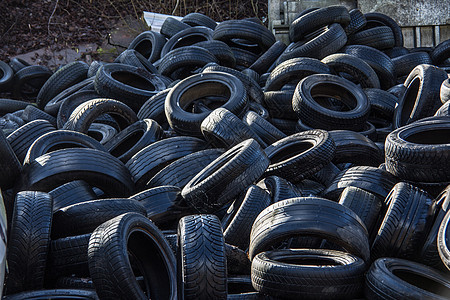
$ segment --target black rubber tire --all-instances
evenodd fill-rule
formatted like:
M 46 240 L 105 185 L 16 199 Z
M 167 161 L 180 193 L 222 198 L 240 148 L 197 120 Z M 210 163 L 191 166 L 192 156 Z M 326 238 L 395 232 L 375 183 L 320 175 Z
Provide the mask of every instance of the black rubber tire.
M 269 176 L 258 182 L 258 186 L 264 188 L 270 195 L 271 200 L 271 204 L 284 200 L 303 196 L 301 191 L 297 187 L 287 180 L 283 178 L 276 176 Z
M 80 133 L 72 131 L 64 130 L 56 130 L 45 134 L 38 138 L 29 148 L 23 164 L 28 165 L 37 158 L 52 151 L 69 148 L 88 148 L 95 149 L 101 151 L 106 152 L 106 150 L 99 142 L 87 135 Z
M 295 91 L 271 91 L 269 92 L 265 92 L 264 95 L 263 105 L 268 111 L 271 118 L 275 118 L 296 120 L 298 119 L 297 115 L 292 107 L 292 99 Z
M 51 70 L 44 66 L 27 66 L 15 72 L 13 79 L 12 93 L 15 98 L 21 99 L 34 100 L 37 96 L 40 90 L 44 84 L 50 77 L 53 73 Z
M 165 37 L 161 34 L 153 31 L 144 31 L 134 38 L 129 45 L 127 49 L 134 49 L 145 57 L 151 63 L 157 61 L 160 57 L 161 50 L 164 45 L 166 41 Z
M 100 116 L 104 114 L 109 114 L 114 117 L 122 130 L 134 123 L 138 121 L 136 114 L 131 108 L 122 102 L 110 99 L 103 99 L 99 98 L 86 101 L 81 104 L 74 110 L 65 124 L 64 123 L 63 129 L 81 132 L 87 134 L 90 126 Z
M 16 73 L 21 69 L 28 66 L 31 66 L 31 64 L 24 60 L 20 58 L 14 57 L 16 58 L 12 58 L 9 63 L 9 66 L 13 69 L 14 73 Z
M 117 130 L 113 127 L 109 125 L 100 123 L 92 123 L 88 130 L 87 134 L 95 139 L 103 145 L 107 142 L 113 137 L 117 134 Z
M 5 281 L 7 294 L 17 293 L 23 291 L 43 288 L 47 257 L 47 253 L 49 248 L 51 227 L 52 223 L 52 197 L 46 193 L 30 191 L 24 191 L 16 194 L 9 235 L 7 249 L 8 275 Z
M 254 139 L 263 147 L 267 146 L 265 142 L 245 123 L 232 113 L 224 108 L 218 108 L 211 112 L 201 123 L 201 131 L 206 140 L 210 142 L 212 146 L 219 148 L 224 148 L 228 149 L 248 139 Z
M 89 276 L 88 261 L 88 246 L 91 233 L 86 234 L 66 237 L 52 240 L 50 244 L 49 259 L 49 268 L 53 276 L 59 277 L 64 276 L 69 276 L 73 274 L 79 277 L 84 277 Z
M 67 121 L 72 113 L 80 104 L 89 100 L 91 100 L 101 97 L 93 90 L 84 90 L 75 93 L 64 99 L 59 107 L 57 117 L 57 128 L 62 129 L 64 125 Z
M 247 75 L 234 69 L 217 65 L 212 64 L 205 66 L 202 72 L 204 73 L 213 72 L 222 72 L 231 74 L 238 78 L 243 84 L 247 92 L 249 100 L 258 103 L 262 103 L 263 93 L 257 82 L 254 79 Z M 238 115 L 243 115 L 242 113 Z
M 343 190 L 348 186 L 358 187 L 372 193 L 384 200 L 391 190 L 398 181 L 395 177 L 386 171 L 378 168 L 367 166 L 358 166 L 342 170 L 334 179 L 332 183 L 323 192 L 323 196 L 332 200 L 338 200 Z
M 448 78 L 447 73 L 443 70 L 431 65 L 419 65 L 410 72 L 404 84 L 406 90 L 402 97 L 400 98 L 394 114 L 394 128 L 398 128 L 405 125 L 420 119 L 431 116 L 438 110 L 442 103 L 440 100 L 440 89 L 442 82 Z
M 27 123 L 36 120 L 46 120 L 55 127 L 56 127 L 56 118 L 41 110 L 35 106 L 33 105 L 28 105 L 24 110 L 21 116 L 22 119 Z
M 419 262 L 434 268 L 438 270 L 445 271 L 447 270 L 445 265 L 443 261 L 439 255 L 438 244 L 438 235 L 440 227 L 444 218 L 446 214 L 449 210 L 450 198 L 450 184 L 435 198 L 434 204 L 436 208 L 433 220 L 432 226 L 428 233 L 425 241 L 419 255 Z
M 269 122 L 255 112 L 253 111 L 248 111 L 243 117 L 243 122 L 249 126 L 251 130 L 255 133 L 261 138 L 263 142 L 269 145 L 281 139 L 286 137 L 286 135 L 274 126 Z
M 88 256 L 89 270 L 95 287 L 100 299 L 144 299 L 151 295 L 152 299 L 177 299 L 176 280 L 176 261 L 172 251 L 162 232 L 147 218 L 135 213 L 127 213 L 105 222 L 94 231 L 89 241 Z M 142 285 L 135 279 L 139 273 L 144 277 Z
M 204 26 L 213 29 L 217 26 L 217 24 L 214 20 L 207 16 L 201 13 L 190 13 L 183 17 L 181 21 L 191 26 Z
M 161 139 L 163 135 L 163 130 L 158 123 L 150 119 L 145 119 L 136 122 L 121 131 L 106 143 L 105 144 L 106 150 L 124 163 L 128 162 L 129 159 L 138 152 L 145 147 Z
M 364 45 L 372 47 L 376 49 L 382 50 L 392 48 L 395 44 L 395 40 L 394 35 L 391 28 L 387 26 L 372 27 L 374 28 L 363 29 L 353 34 L 348 37 L 348 45 Z
M 217 25 L 214 31 L 213 35 L 213 39 L 220 40 L 225 42 L 230 45 L 233 39 L 241 39 L 254 44 L 257 44 L 261 52 L 262 51 L 266 51 L 268 49 L 276 42 L 275 37 L 264 25 L 253 22 L 246 20 L 227 20 L 229 21 L 224 21 Z
M 425 121 L 421 121 L 399 128 L 388 135 L 385 147 L 386 167 L 389 172 L 402 179 L 412 181 L 433 183 L 450 181 L 449 162 L 448 155 L 450 146 L 447 137 L 447 131 L 450 126 L 450 120 L 445 117 L 435 117 Z
M 430 54 L 432 60 L 435 65 L 439 65 L 444 63 L 444 61 L 450 57 L 450 41 L 446 40 L 437 45 Z
M 10 66 L 6 63 L 2 61 L 0 61 L 0 91 L 5 92 L 10 91 L 12 87 L 13 82 L 13 78 L 14 72 Z
M 432 299 L 441 300 L 448 299 L 450 292 L 450 282 L 446 274 L 437 271 L 421 264 L 402 259 L 392 258 L 381 258 L 374 262 L 366 275 L 365 296 L 368 299 L 386 299 L 390 300 L 406 298 L 415 300 L 422 299 Z
M 83 278 L 71 276 L 70 277 L 66 276 L 62 277 L 60 277 L 56 279 L 55 287 L 59 289 L 80 289 L 95 290 L 93 283 L 91 278 Z
M 159 75 L 152 74 L 143 69 L 129 65 L 113 63 L 114 64 L 106 64 L 101 67 L 96 75 L 94 83 L 95 89 L 100 96 L 107 98 L 118 99 L 128 105 L 136 112 L 138 112 L 141 106 L 152 96 L 166 88 L 166 86 L 159 77 Z
M 272 118 L 269 120 L 272 125 L 273 125 L 288 136 L 294 134 L 298 133 L 297 126 L 297 122 L 293 120 L 289 119 L 284 119 Z
M 380 118 L 387 120 L 392 120 L 398 99 L 397 97 L 390 93 L 380 89 L 371 88 L 367 88 L 363 90 L 366 94 L 370 104 L 371 113 L 371 117 Z
M 208 41 L 212 40 L 213 30 L 209 28 L 201 26 L 202 27 L 192 27 L 184 29 L 180 31 L 171 37 L 165 44 L 161 51 L 161 56 L 163 59 L 171 51 L 178 48 L 187 46 L 191 46 L 199 42 Z
M 205 112 L 194 114 L 182 109 L 189 106 L 194 100 L 203 98 L 208 96 L 229 95 L 227 101 L 220 107 L 222 107 L 239 116 L 243 115 L 246 111 L 248 103 L 246 92 L 241 81 L 233 75 L 221 72 L 209 72 L 195 75 L 179 82 L 175 87 L 171 89 L 169 93 L 166 97 L 165 108 L 166 117 L 171 127 L 178 133 L 186 135 L 201 136 L 200 123 L 207 117 L 210 112 Z M 194 92 L 194 97 L 188 96 Z
M 249 111 L 251 111 L 257 114 L 258 116 L 259 117 L 265 120 L 268 120 L 270 116 L 268 111 L 267 110 L 262 104 L 254 102 L 251 101 L 249 104 Z
M 228 294 L 227 281 L 227 274 L 225 250 L 225 246 L 222 229 L 218 218 L 214 215 L 191 215 L 181 219 L 178 225 L 178 247 L 177 258 L 178 280 L 178 290 L 182 299 L 226 299 Z
M 333 141 L 327 132 L 323 130 L 312 130 L 291 135 L 276 142 L 267 147 L 264 151 L 270 160 L 270 164 L 265 172 L 265 176 L 275 175 L 286 179 L 293 182 L 298 182 L 315 173 L 330 162 L 334 155 L 335 145 Z
M 154 65 L 146 58 L 140 53 L 137 51 L 133 49 L 128 49 L 124 51 L 113 61 L 116 63 L 124 64 L 129 65 L 136 67 L 141 68 L 147 71 L 152 74 L 158 74 L 158 71 Z
M 40 90 L 37 96 L 36 101 L 37 105 L 40 109 L 44 109 L 45 105 L 54 97 L 64 90 L 78 83 L 87 78 L 87 74 L 89 67 L 87 64 L 81 61 L 75 61 L 64 66 L 54 73 L 45 83 Z
M 56 130 L 48 121 L 44 120 L 35 120 L 24 125 L 19 128 L 7 136 L 7 140 L 11 146 L 20 162 L 22 164 L 24 160 L 28 150 L 34 141 L 44 134 Z
M 358 131 L 362 130 L 369 117 L 370 107 L 367 97 L 363 90 L 351 82 L 335 75 L 321 74 L 311 75 L 304 79 L 297 85 L 292 101 L 292 105 L 298 116 L 305 124 L 315 128 L 319 128 L 327 130 L 341 129 Z M 326 99 L 321 105 L 320 99 L 328 97 L 339 102 L 340 107 L 337 110 L 329 106 L 333 103 Z M 347 108 L 342 109 L 342 105 Z
M 270 249 L 270 248 L 291 237 L 301 237 L 305 236 L 326 239 L 343 248 L 349 253 L 368 261 L 370 255 L 368 238 L 368 234 L 365 226 L 357 215 L 348 208 L 332 201 L 321 198 L 311 197 L 299 197 L 285 200 L 275 203 L 268 207 L 260 213 L 253 224 L 250 239 L 249 256 L 252 261 L 257 254 Z
M 258 59 L 248 68 L 253 70 L 259 74 L 262 74 L 268 71 L 268 70 L 271 66 L 285 50 L 287 46 L 281 41 L 276 41 L 273 45 L 258 58 Z
M 191 26 L 176 19 L 172 17 L 171 17 L 166 18 L 166 19 L 161 26 L 160 33 L 166 37 L 166 38 L 170 38 L 178 32 L 191 27 Z
M 304 78 L 310 75 L 315 74 L 330 74 L 330 70 L 328 66 L 316 59 L 303 57 L 301 58 L 296 58 L 285 61 L 277 66 L 270 74 L 266 82 L 266 85 L 264 89 L 265 92 L 272 91 L 278 91 L 285 85 L 292 82 L 296 84 Z
M 215 40 L 207 40 L 209 41 L 204 41 L 196 43 L 193 45 L 204 48 L 214 55 L 219 62 L 220 65 L 227 67 L 234 68 L 236 65 L 236 59 L 230 47 L 225 43 L 221 41 Z
M 396 76 L 395 71 L 395 67 L 391 59 L 387 55 L 380 51 L 374 48 L 368 46 L 360 45 L 352 45 L 346 47 L 343 49 L 345 53 L 355 56 L 363 60 L 371 66 L 373 70 L 377 73 L 380 83 L 382 89 L 386 90 L 395 85 Z
M 367 23 L 366 19 L 364 15 L 359 9 L 356 8 L 349 11 L 350 19 L 350 21 L 348 25 L 344 27 L 344 29 L 347 35 L 348 36 L 358 31 L 363 28 L 366 24 Z
M 318 249 L 288 249 L 286 250 L 276 250 L 259 253 L 252 262 L 252 279 L 253 287 L 260 293 L 267 294 L 277 298 L 288 299 L 332 299 L 330 298 L 354 299 L 360 297 L 363 291 L 364 274 L 366 266 L 363 260 L 356 256 L 341 251 Z
M 188 205 L 200 212 L 213 212 L 231 201 L 262 175 L 269 164 L 269 160 L 260 146 L 255 140 L 249 139 L 233 147 L 220 156 L 201 171 L 183 188 L 182 195 Z
M 350 75 L 354 82 L 360 84 L 362 88 L 380 88 L 380 83 L 377 75 L 373 69 L 363 60 L 357 57 L 346 54 L 341 53 L 330 55 L 321 60 L 337 75 L 341 73 Z
M 246 250 L 249 245 L 251 228 L 254 221 L 261 211 L 263 210 L 271 204 L 271 197 L 267 191 L 255 185 L 251 185 L 247 190 L 244 198 L 236 213 L 231 220 L 223 233 L 225 241 L 229 244 L 237 246 L 242 250 Z
M 81 180 L 75 180 L 62 185 L 48 192 L 53 197 L 53 212 L 70 205 L 82 202 L 96 199 L 96 195 L 91 188 L 85 181 Z
M 22 169 L 21 163 L 17 157 L 14 150 L 7 139 L 2 130 L 0 133 L 0 179 L 0 185 L 1 189 L 5 190 L 13 187 L 16 182 L 16 180 L 20 177 Z
M 441 223 L 439 229 L 437 239 L 437 246 L 438 252 L 442 262 L 449 271 L 450 269 L 450 245 L 449 247 L 450 233 L 449 227 L 450 221 L 450 212 L 448 211 L 447 211 L 444 218 Z
M 171 51 L 161 59 L 161 62 L 159 66 L 159 70 L 162 75 L 170 77 L 174 80 L 179 79 L 183 79 L 192 75 L 194 71 L 202 67 L 211 62 L 218 63 L 218 61 L 214 55 L 204 48 L 196 46 L 186 46 L 184 47 L 178 48 Z
M 351 163 L 355 165 L 378 167 L 383 161 L 383 157 L 375 143 L 373 141 L 359 133 L 347 130 L 334 130 L 329 132 L 330 136 L 333 140 L 336 147 L 332 161 L 334 164 L 347 163 Z
M 243 49 L 235 47 L 230 47 L 236 60 L 236 64 L 235 69 L 241 71 L 246 68 L 248 68 L 257 60 L 259 56 L 250 51 Z
M 88 78 L 64 90 L 50 100 L 45 106 L 44 111 L 49 114 L 56 117 L 58 113 L 60 107 L 62 103 L 65 99 L 70 97 L 74 94 L 80 91 L 94 91 L 94 77 L 88 77 Z
M 337 52 L 347 43 L 347 36 L 341 25 L 337 23 L 333 23 L 328 26 L 321 28 L 307 36 L 302 40 L 290 44 L 286 49 L 279 59 L 280 62 L 299 57 L 308 57 L 320 59 Z
M 51 290 L 40 290 L 30 291 L 4 296 L 4 299 L 9 300 L 18 300 L 41 299 L 76 299 L 95 300 L 99 300 L 95 290 L 85 289 L 53 289 Z
M 216 159 L 226 151 L 222 149 L 207 149 L 192 153 L 178 159 L 159 171 L 147 182 L 146 187 L 151 188 L 166 185 L 176 186 L 182 188 L 197 174 L 214 160 Z
M 0 98 L 0 115 L 4 115 L 8 113 L 13 113 L 17 111 L 22 110 L 31 103 L 29 103 L 29 102 L 17 100 L 12 99 Z
M 139 120 L 152 119 L 161 125 L 167 124 L 167 119 L 165 115 L 164 105 L 166 97 L 170 90 L 171 89 L 166 89 L 153 96 L 144 103 L 139 111 L 138 110 L 137 116 Z
M 382 207 L 384 203 L 380 198 L 371 193 L 360 188 L 356 187 L 349 186 L 344 189 L 339 199 L 339 204 L 348 207 L 358 215 L 366 226 L 370 237 L 375 230 L 377 230 L 376 225 Z
M 296 42 L 304 38 L 307 34 L 312 32 L 324 26 L 329 25 L 334 23 L 338 23 L 344 26 L 348 25 L 351 19 L 348 11 L 346 7 L 342 6 L 330 6 L 328 7 L 320 8 L 301 15 L 294 20 L 290 25 L 289 30 L 289 37 L 292 42 Z
M 384 50 L 384 53 L 388 55 L 391 59 L 397 58 L 404 55 L 409 54 L 410 52 L 407 48 L 403 47 L 392 47 L 394 48 Z
M 402 31 L 400 27 L 395 20 L 394 20 L 390 17 L 384 14 L 375 12 L 371 12 L 373 13 L 367 13 L 363 15 L 365 16 L 367 23 L 367 25 L 371 25 L 368 23 L 375 23 L 375 26 L 386 26 L 390 27 L 393 33 L 394 37 L 394 42 L 395 40 L 394 46 L 398 47 L 402 47 L 403 45 L 403 36 Z
M 440 90 L 440 98 L 442 103 L 448 102 L 450 99 L 450 78 L 443 81 Z
M 119 215 L 129 212 L 134 212 L 146 216 L 146 208 L 140 203 L 132 199 L 114 198 L 109 199 L 104 199 L 85 201 L 62 208 L 57 211 L 53 214 L 52 239 L 84 234 L 91 233 L 101 224 Z
M 394 64 L 397 76 L 403 76 L 407 75 L 417 66 L 423 64 L 432 64 L 432 62 L 429 54 L 425 52 L 413 52 L 415 53 L 410 53 L 400 56 L 393 58 L 392 60 Z
M 435 116 L 450 116 L 450 101 L 445 102 L 447 103 L 442 104 L 442 106 L 438 109 L 434 115 Z
M 375 260 L 382 257 L 395 257 L 407 259 L 417 259 L 419 254 L 420 248 L 424 243 L 431 226 L 434 213 L 433 200 L 426 192 L 408 183 L 401 182 L 396 184 L 387 197 L 385 201 L 389 206 L 371 248 L 371 259 Z
M 308 196 L 306 197 L 316 196 L 320 196 L 325 189 L 325 186 L 313 180 L 307 179 L 304 180 L 298 183 L 296 183 L 295 187 L 300 191 L 302 196 Z
M 141 204 L 146 209 L 147 217 L 161 229 L 176 229 L 178 222 L 182 217 L 194 213 L 187 207 L 186 207 L 181 196 L 181 190 L 179 187 L 166 185 L 162 185 L 157 187 L 148 189 L 132 196 L 129 199 L 136 201 Z
M 89 67 L 87 75 L 88 78 L 92 77 L 96 77 L 95 76 L 98 70 L 101 66 L 105 64 L 104 62 L 95 60 L 94 61 L 93 60 L 89 66 Z
M 114 197 L 128 196 L 133 192 L 134 186 L 130 173 L 124 165 L 116 158 L 104 152 L 98 150 L 85 148 L 76 148 L 72 149 L 65 149 L 54 151 L 39 157 L 33 162 L 29 166 L 26 173 L 24 174 L 22 188 L 45 191 L 50 191 L 61 185 L 71 181 L 80 179 L 85 181 L 93 187 L 98 187 L 107 195 Z
M 204 150 L 207 146 L 206 142 L 195 137 L 181 136 L 161 140 L 144 148 L 131 157 L 125 166 L 129 169 L 138 190 L 141 190 L 152 177 L 165 167 L 174 161 L 185 156 L 201 150 Z

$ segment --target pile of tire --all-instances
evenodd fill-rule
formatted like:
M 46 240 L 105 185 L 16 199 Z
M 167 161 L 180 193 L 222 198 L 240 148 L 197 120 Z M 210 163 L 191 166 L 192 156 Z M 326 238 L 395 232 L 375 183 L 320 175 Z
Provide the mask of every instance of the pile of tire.
M 13 58 L 9 65 L 0 62 L 0 89 L 11 99 L 0 99 L 0 185 L 8 221 L 7 258 L 4 299 L 56 298 L 91 299 L 404 299 L 448 299 L 450 295 L 450 158 L 449 75 L 450 39 L 433 48 L 404 49 L 401 30 L 394 20 L 380 13 L 365 14 L 338 5 L 301 12 L 290 26 L 290 46 L 276 41 L 273 35 L 258 19 L 230 20 L 218 24 L 203 14 L 191 13 L 180 21 L 168 17 L 159 32 L 143 31 L 113 63 L 94 61 L 89 65 L 78 60 L 54 71 Z

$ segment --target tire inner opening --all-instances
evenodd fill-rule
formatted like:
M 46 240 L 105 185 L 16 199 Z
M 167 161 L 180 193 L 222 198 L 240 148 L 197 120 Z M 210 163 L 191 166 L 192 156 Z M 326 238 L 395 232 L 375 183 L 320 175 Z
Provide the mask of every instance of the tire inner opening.
M 152 43 L 150 40 L 142 40 L 135 48 L 135 50 L 140 53 L 146 58 L 148 59 L 150 56 L 151 55 Z
M 342 265 L 342 264 L 330 258 L 324 257 L 315 256 L 313 257 L 309 255 L 307 255 L 303 257 L 297 255 L 293 255 L 290 257 L 284 257 L 280 259 L 278 259 L 278 261 L 290 264 L 306 266 L 337 266 Z
M 96 130 L 93 130 L 89 129 L 88 131 L 88 135 L 96 140 L 100 142 L 101 141 L 103 140 L 103 134 L 100 132 Z
M 142 77 L 127 71 L 120 71 L 116 72 L 112 72 L 111 77 L 120 82 L 138 89 L 150 91 L 155 91 L 155 86 L 148 80 Z
M 405 93 L 404 98 L 403 106 L 401 111 L 400 120 L 400 125 L 402 126 L 407 124 L 414 107 L 419 90 L 420 86 L 420 79 L 417 77 L 410 83 Z
M 199 42 L 208 41 L 208 39 L 203 35 L 197 34 L 193 35 L 190 35 L 183 37 L 179 40 L 173 45 L 172 50 L 175 49 L 182 47 L 187 46 L 193 45 Z
M 306 141 L 303 141 L 296 143 L 283 148 L 279 151 L 275 152 L 270 158 L 271 164 L 273 164 L 278 163 L 295 156 L 304 152 L 305 152 L 310 149 L 314 146 L 311 142 Z
M 230 98 L 231 94 L 229 87 L 222 83 L 218 82 L 203 82 L 190 87 L 180 96 L 179 101 L 180 106 L 183 110 L 188 111 L 192 111 L 193 104 L 196 100 L 205 99 L 209 97 L 216 99 L 219 97 L 226 102 Z M 209 108 L 217 108 L 216 105 L 211 105 L 213 106 Z M 206 106 L 208 106 L 208 102 L 205 101 Z M 210 102 L 215 104 L 215 101 Z
M 345 88 L 339 85 L 331 83 L 320 83 L 311 88 L 311 95 L 314 100 L 321 106 L 330 110 L 339 111 L 351 111 L 357 107 L 357 100 L 353 94 Z
M 421 144 L 450 144 L 450 128 L 446 129 L 436 129 L 428 130 L 416 133 L 409 136 L 405 138 L 405 140 L 412 143 Z
M 67 142 L 65 143 L 59 143 L 55 145 L 52 145 L 50 148 L 46 149 L 45 153 L 47 153 L 59 150 L 70 148 L 88 148 L 87 146 L 77 142 Z
M 144 130 L 137 130 L 124 138 L 121 142 L 117 144 L 114 148 L 110 150 L 110 152 L 113 156 L 118 157 L 124 154 L 129 150 L 141 139 L 144 134 Z
M 149 299 L 169 299 L 171 295 L 171 279 L 169 273 L 168 267 L 165 263 L 165 258 L 156 243 L 150 235 L 140 230 L 136 230 L 129 235 L 127 246 L 128 251 L 132 253 L 132 259 L 130 259 L 130 264 L 134 266 L 133 271 L 136 277 L 144 276 L 144 280 L 138 283 L 141 287 L 145 287 L 144 291 Z
M 450 297 L 450 289 L 442 284 L 427 277 L 407 270 L 393 270 L 393 274 L 398 277 L 402 280 L 410 284 L 427 291 L 444 297 Z

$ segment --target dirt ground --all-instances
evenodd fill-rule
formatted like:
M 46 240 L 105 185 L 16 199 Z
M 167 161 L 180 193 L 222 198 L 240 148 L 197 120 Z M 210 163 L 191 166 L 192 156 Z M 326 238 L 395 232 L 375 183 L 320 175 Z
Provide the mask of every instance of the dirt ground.
M 0 5 L 0 11 L 5 12 L 0 19 L 0 60 L 7 62 L 13 57 L 18 56 L 34 64 L 41 64 L 55 67 L 71 60 L 80 59 L 88 61 L 95 59 L 107 60 L 116 56 L 130 40 L 140 32 L 146 30 L 145 23 L 142 18 L 142 10 L 182 16 L 190 12 L 200 12 L 208 15 L 217 21 L 257 16 L 264 21 L 267 16 L 267 1 L 254 0 L 248 1 L 224 0 L 208 0 L 204 1 L 196 0 L 95 0 L 1 0 Z

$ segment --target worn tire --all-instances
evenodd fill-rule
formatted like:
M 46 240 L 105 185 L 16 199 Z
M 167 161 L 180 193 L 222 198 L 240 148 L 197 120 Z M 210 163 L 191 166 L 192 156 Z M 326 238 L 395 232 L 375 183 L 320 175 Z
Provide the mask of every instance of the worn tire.
M 104 223 L 97 228 L 91 236 L 88 249 L 88 259 L 89 269 L 96 291 L 101 299 L 145 299 L 148 295 L 152 295 L 152 299 L 177 299 L 176 280 L 176 269 L 175 258 L 163 234 L 150 220 L 143 216 L 135 213 L 123 214 Z M 136 279 L 138 273 L 144 277 L 144 283 L 141 287 Z
M 250 238 L 249 255 L 251 261 L 261 252 L 269 250 L 270 248 L 291 237 L 312 236 L 326 239 L 344 248 L 348 252 L 363 259 L 364 261 L 368 261 L 370 255 L 367 229 L 358 216 L 348 208 L 332 201 L 321 198 L 311 197 L 302 197 L 284 200 L 271 205 L 260 213 L 253 224 Z
M 183 197 L 189 205 L 200 212 L 213 212 L 226 204 L 232 200 L 262 175 L 269 164 L 269 160 L 259 145 L 255 140 L 249 139 L 235 146 L 220 156 L 201 171 L 183 188 L 182 193 Z
M 8 267 L 9 273 L 6 279 L 6 293 L 9 294 L 30 290 L 43 288 L 47 257 L 50 240 L 50 234 L 52 223 L 52 198 L 48 193 L 29 191 L 23 191 L 16 195 L 8 242 L 7 255 Z
M 29 165 L 23 179 L 22 189 L 31 189 L 43 191 L 50 191 L 59 186 L 68 182 L 79 179 L 83 180 L 92 186 L 100 188 L 105 194 L 114 197 L 128 196 L 134 191 L 134 186 L 130 173 L 124 165 L 116 158 L 104 152 L 98 150 L 85 148 L 75 148 L 73 149 L 65 149 L 54 151 L 39 157 Z
M 289 299 L 329 299 L 333 298 L 352 299 L 357 298 L 362 295 L 363 290 L 364 274 L 366 266 L 362 259 L 352 254 L 334 250 L 312 249 L 288 249 L 286 250 L 276 250 L 259 253 L 252 262 L 252 280 L 253 286 L 258 292 L 278 298 Z
M 183 299 L 226 299 L 228 294 L 227 281 L 225 247 L 222 230 L 219 219 L 213 215 L 191 215 L 181 219 L 178 226 L 178 250 L 177 254 L 178 274 L 178 290 Z

